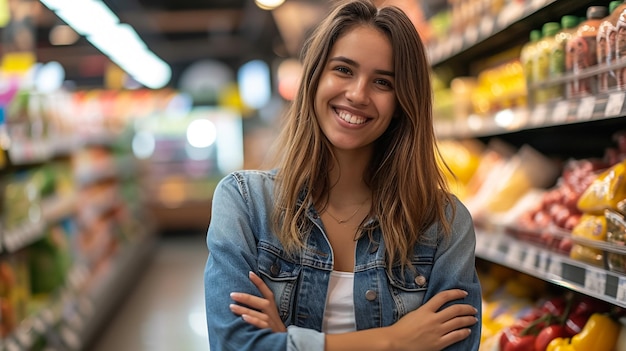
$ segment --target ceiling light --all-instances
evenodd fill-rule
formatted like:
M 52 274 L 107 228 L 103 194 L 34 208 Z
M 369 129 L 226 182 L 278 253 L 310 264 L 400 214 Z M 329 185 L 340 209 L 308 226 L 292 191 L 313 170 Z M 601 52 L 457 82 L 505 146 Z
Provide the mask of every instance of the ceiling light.
M 256 5 L 260 8 L 264 10 L 272 10 L 278 7 L 283 4 L 285 0 L 255 0 Z
M 120 23 L 119 19 L 101 0 L 39 0 L 46 6 L 55 12 L 57 16 L 67 23 L 77 33 L 85 36 L 87 40 L 139 83 L 149 88 L 156 89 L 164 87 L 171 79 L 171 69 L 168 64 L 151 52 L 133 28 L 129 24 Z

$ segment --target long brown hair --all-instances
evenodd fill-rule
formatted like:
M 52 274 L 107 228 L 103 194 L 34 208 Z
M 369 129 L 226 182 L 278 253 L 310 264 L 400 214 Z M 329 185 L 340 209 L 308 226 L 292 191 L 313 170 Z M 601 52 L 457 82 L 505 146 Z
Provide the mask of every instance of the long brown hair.
M 449 233 L 450 225 L 445 213 L 446 204 L 454 204 L 448 190 L 446 182 L 436 160 L 437 150 L 432 117 L 432 96 L 429 66 L 423 43 L 409 18 L 395 6 L 378 9 L 369 0 L 357 0 L 342 3 L 334 9 L 314 31 L 304 45 L 302 53 L 303 74 L 298 92 L 287 113 L 284 128 L 278 142 L 282 152 L 278 161 L 273 220 L 277 236 L 288 252 L 295 252 L 303 246 L 310 224 L 306 219 L 306 210 L 310 204 L 325 206 L 330 187 L 328 171 L 333 159 L 330 144 L 319 127 L 314 110 L 314 101 L 321 75 L 331 50 L 337 39 L 356 25 L 365 25 L 380 30 L 391 43 L 393 51 L 397 107 L 390 126 L 376 142 L 375 152 L 364 178 L 372 192 L 372 205 L 369 217 L 377 219 L 383 234 L 388 263 L 410 267 L 413 250 L 424 230 L 438 221 L 444 233 Z M 360 225 L 367 232 L 373 228 L 364 228 L 364 222 Z

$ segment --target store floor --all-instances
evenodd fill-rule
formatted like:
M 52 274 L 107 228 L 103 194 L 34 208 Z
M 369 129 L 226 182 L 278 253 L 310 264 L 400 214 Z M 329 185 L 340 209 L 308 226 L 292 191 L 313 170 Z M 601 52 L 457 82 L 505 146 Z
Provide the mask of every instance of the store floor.
M 207 336 L 204 303 L 203 280 L 203 270 L 207 255 L 204 232 L 186 233 L 170 233 L 159 235 L 156 251 L 136 283 L 107 325 L 102 331 L 90 351 L 209 351 Z

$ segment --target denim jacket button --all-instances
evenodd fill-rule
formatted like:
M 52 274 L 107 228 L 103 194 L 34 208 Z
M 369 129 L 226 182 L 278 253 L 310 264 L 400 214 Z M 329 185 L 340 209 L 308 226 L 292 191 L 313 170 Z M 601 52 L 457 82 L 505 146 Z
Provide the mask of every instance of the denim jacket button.
M 277 276 L 280 272 L 280 268 L 278 264 L 277 263 L 273 263 L 270 268 L 270 272 L 273 276 Z
M 422 286 L 426 284 L 426 278 L 424 276 L 420 275 L 418 275 L 415 279 L 415 283 L 420 286 Z
M 365 296 L 368 301 L 372 301 L 376 299 L 377 295 L 376 291 L 372 290 L 367 290 L 365 294 Z

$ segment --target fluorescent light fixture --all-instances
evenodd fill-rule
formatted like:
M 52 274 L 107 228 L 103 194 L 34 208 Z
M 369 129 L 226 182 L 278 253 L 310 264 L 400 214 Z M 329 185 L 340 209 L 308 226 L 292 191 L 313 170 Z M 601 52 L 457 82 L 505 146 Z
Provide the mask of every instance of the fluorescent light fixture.
M 45 6 L 54 11 L 55 11 L 62 8 L 67 8 L 71 7 L 74 2 L 77 2 L 74 0 L 40 0 Z
M 101 1 L 89 0 L 75 1 L 70 7 L 64 7 L 56 10 L 56 14 L 79 34 L 86 36 L 99 32 L 111 30 L 120 22 L 118 17 Z
M 86 37 L 88 41 L 126 72 L 135 80 L 146 87 L 157 89 L 164 87 L 171 80 L 171 69 L 168 64 L 151 52 L 132 26 L 120 22 L 118 17 L 100 0 L 39 0 L 46 6 L 52 10 L 64 21 L 78 33 Z

